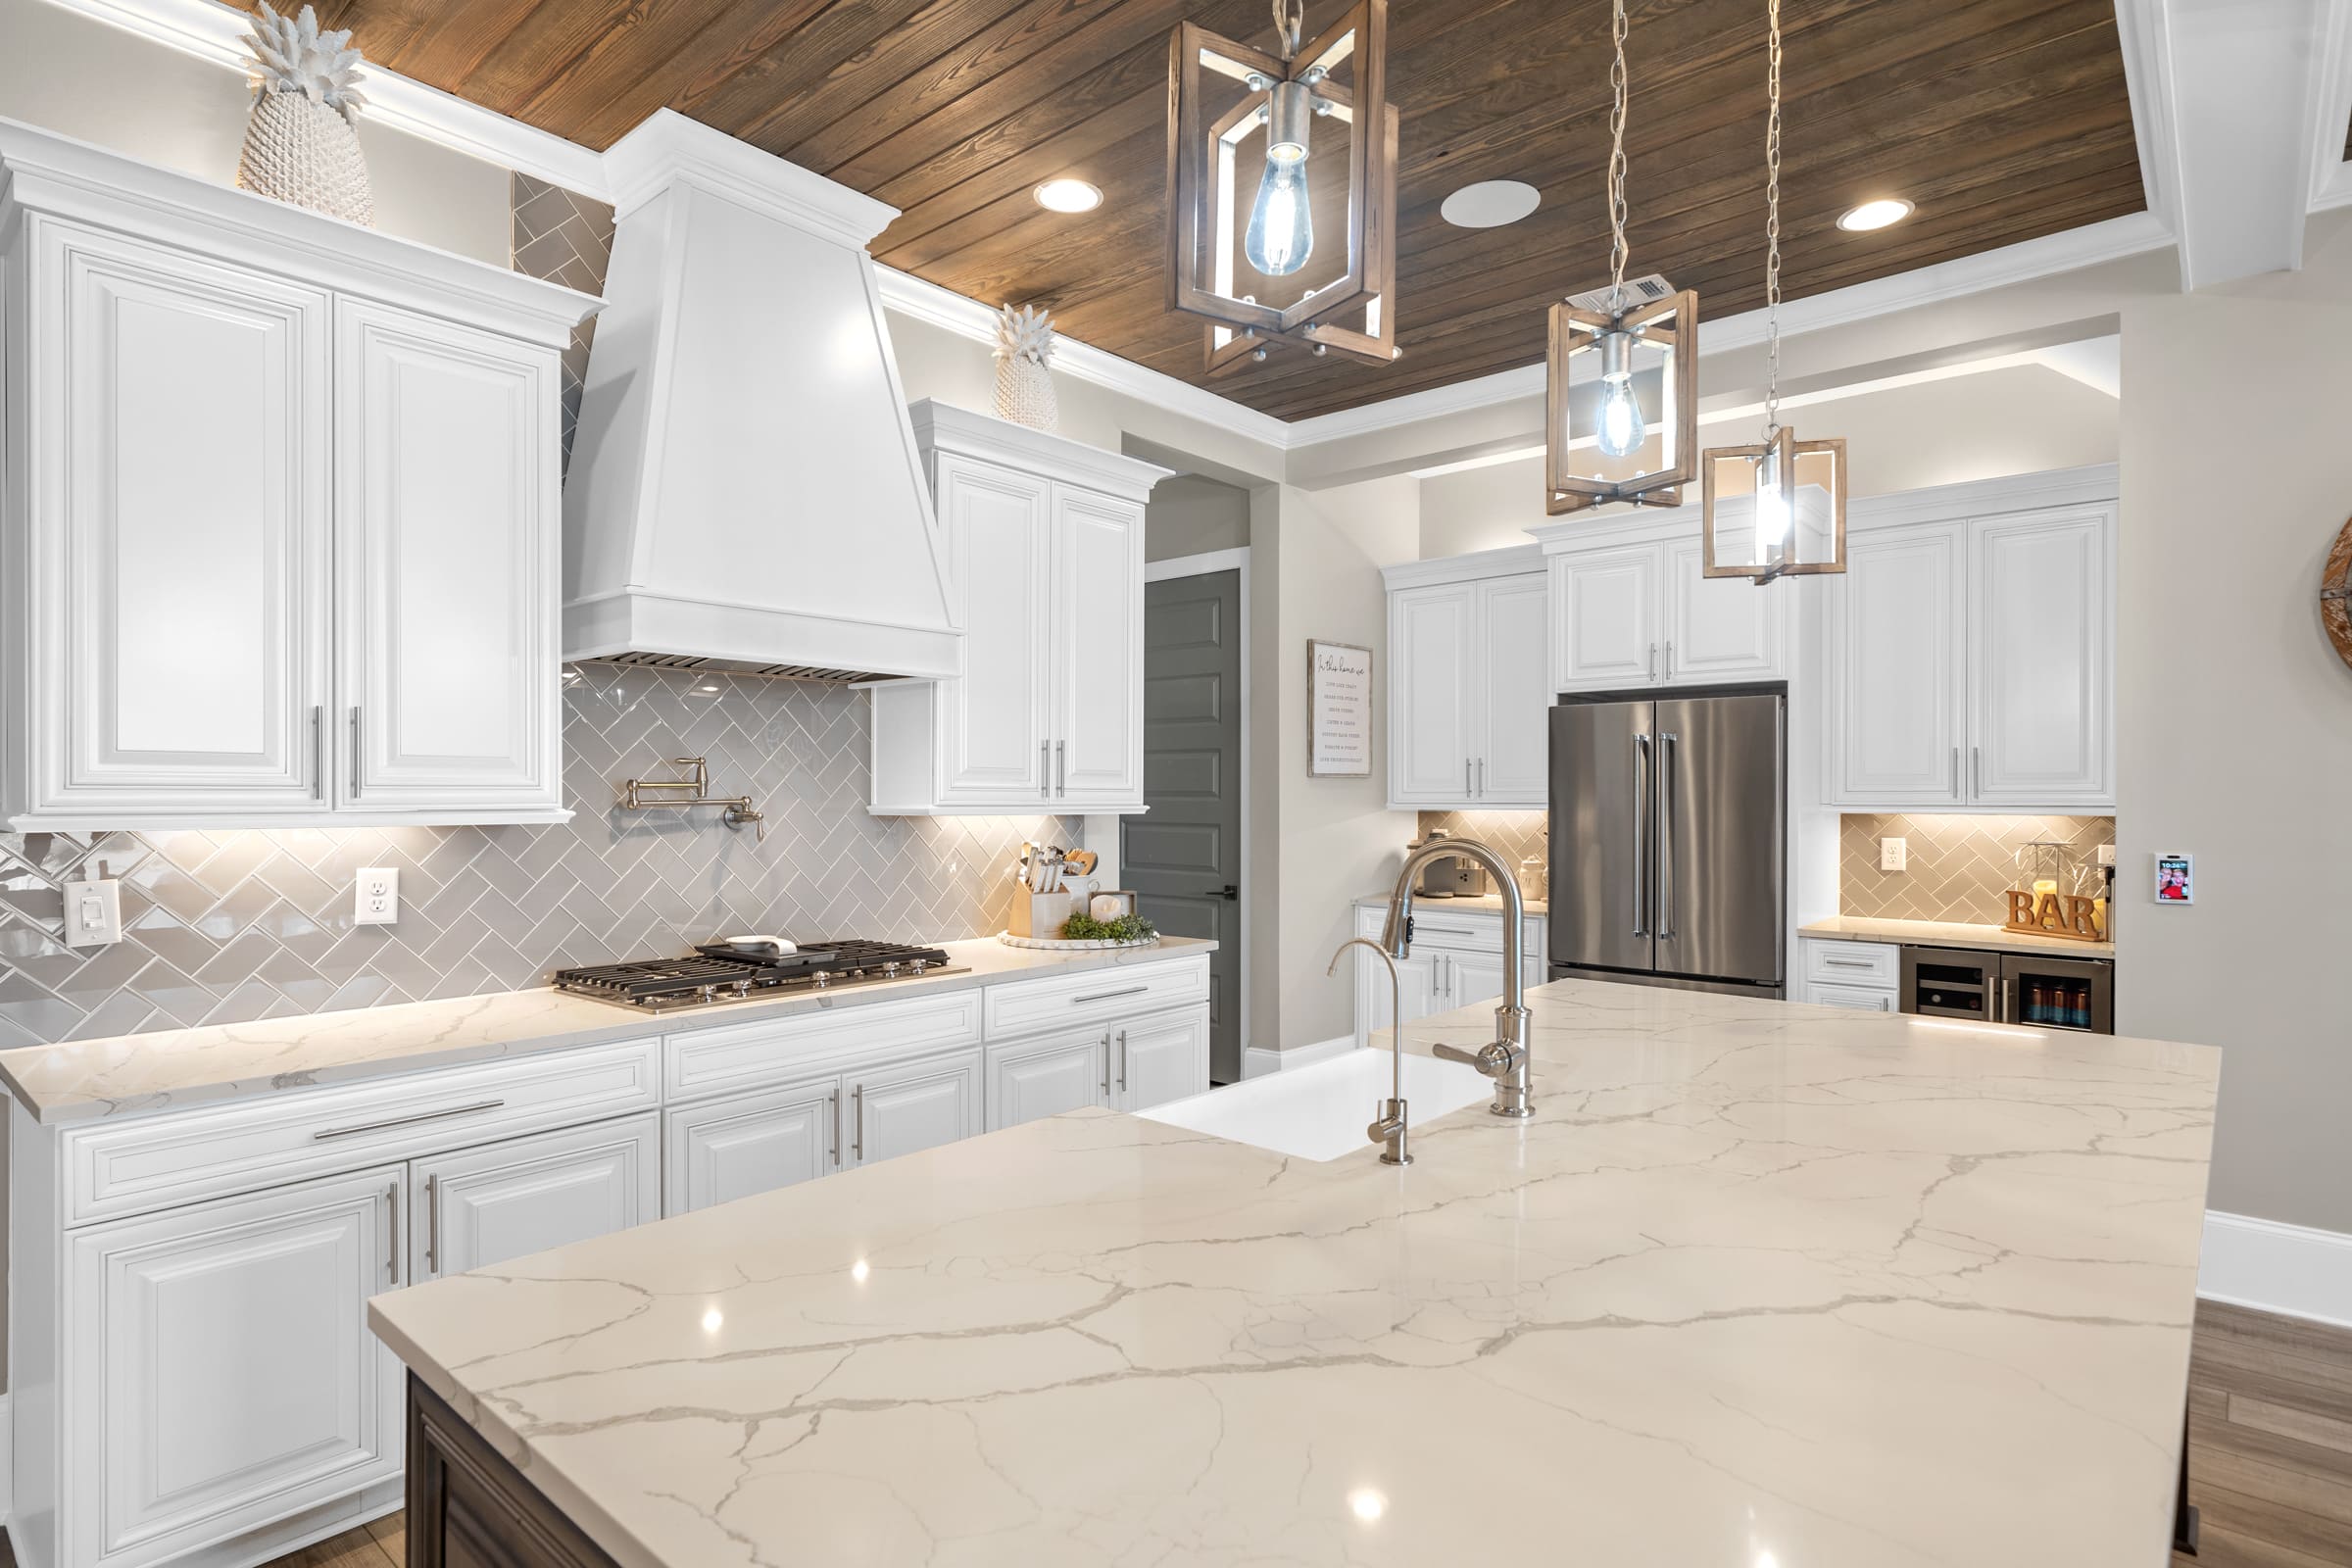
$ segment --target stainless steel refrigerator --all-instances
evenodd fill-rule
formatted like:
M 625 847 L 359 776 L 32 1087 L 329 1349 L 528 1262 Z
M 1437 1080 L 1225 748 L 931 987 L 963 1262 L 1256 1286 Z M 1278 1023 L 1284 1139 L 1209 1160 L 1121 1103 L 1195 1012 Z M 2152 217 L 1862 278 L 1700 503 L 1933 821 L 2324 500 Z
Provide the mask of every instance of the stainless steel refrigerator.
M 1719 695 L 1562 701 L 1550 714 L 1549 974 L 1739 994 L 1780 996 L 1786 979 L 1786 697 L 1779 689 Z

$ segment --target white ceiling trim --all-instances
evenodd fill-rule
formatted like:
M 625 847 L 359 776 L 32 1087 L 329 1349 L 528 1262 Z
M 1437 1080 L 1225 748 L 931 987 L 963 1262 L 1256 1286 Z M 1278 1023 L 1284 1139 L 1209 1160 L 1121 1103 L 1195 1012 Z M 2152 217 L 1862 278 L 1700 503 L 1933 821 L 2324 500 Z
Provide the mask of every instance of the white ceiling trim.
M 2168 35 L 2163 13 L 2164 0 L 2116 0 L 2117 24 L 2147 210 L 2170 229 L 2178 230 L 2182 180 Z

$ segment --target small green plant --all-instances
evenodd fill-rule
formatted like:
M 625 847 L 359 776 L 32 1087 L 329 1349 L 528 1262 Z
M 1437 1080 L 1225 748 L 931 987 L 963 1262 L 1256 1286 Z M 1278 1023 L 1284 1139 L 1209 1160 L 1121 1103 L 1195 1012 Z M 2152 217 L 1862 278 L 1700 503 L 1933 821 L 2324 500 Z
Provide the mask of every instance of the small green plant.
M 1156 928 L 1151 921 L 1137 914 L 1128 914 L 1109 921 L 1099 920 L 1085 913 L 1076 913 L 1069 917 L 1061 932 L 1065 941 L 1104 941 L 1122 943 L 1139 943 L 1157 937 Z

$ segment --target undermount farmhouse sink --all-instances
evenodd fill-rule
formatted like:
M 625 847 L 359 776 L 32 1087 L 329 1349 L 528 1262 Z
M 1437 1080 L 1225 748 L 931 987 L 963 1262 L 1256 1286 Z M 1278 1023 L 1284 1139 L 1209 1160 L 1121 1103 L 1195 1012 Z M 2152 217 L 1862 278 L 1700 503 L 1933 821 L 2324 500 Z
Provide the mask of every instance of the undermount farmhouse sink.
M 1360 1049 L 1313 1065 L 1265 1075 L 1141 1111 L 1146 1118 L 1309 1160 L 1327 1161 L 1371 1146 L 1366 1130 L 1392 1087 L 1392 1055 L 1387 1050 Z M 1446 1113 L 1490 1100 L 1493 1086 L 1471 1066 L 1409 1054 L 1404 1059 L 1404 1091 L 1411 1126 L 1418 1128 Z

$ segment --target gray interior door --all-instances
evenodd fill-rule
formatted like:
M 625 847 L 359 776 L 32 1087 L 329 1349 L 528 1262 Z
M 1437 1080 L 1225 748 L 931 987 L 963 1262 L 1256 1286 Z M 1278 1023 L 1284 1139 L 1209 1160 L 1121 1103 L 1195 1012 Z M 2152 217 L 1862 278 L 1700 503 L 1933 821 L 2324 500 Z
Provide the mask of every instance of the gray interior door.
M 1654 841 L 1657 868 L 1654 921 L 1657 970 L 1662 973 L 1779 986 L 1783 980 L 1785 774 L 1781 698 L 1758 695 L 1659 701 L 1655 712 L 1656 804 Z
M 1551 963 L 1647 972 L 1653 964 L 1649 897 L 1654 765 L 1653 704 L 1643 703 L 1562 704 L 1550 710 L 1550 883 L 1548 936 Z
M 1145 633 L 1145 815 L 1122 818 L 1121 860 L 1123 884 L 1137 892 L 1139 910 L 1168 934 L 1215 939 L 1221 945 L 1210 957 L 1211 1080 L 1222 1083 L 1241 1078 L 1240 995 L 1241 945 L 1241 596 L 1238 570 L 1147 583 Z

